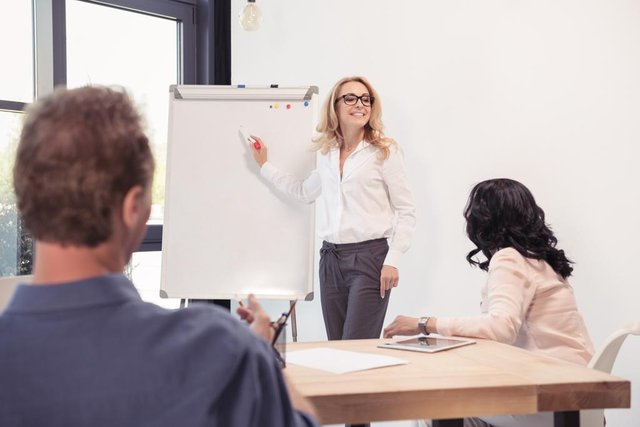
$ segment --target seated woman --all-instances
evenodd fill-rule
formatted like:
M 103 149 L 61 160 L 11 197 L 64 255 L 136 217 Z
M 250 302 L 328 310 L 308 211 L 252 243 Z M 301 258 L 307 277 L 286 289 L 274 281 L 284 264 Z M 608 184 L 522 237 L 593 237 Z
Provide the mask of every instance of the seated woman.
M 384 337 L 424 333 L 491 339 L 575 363 L 586 365 L 593 355 L 593 346 L 582 317 L 578 311 L 573 291 L 567 280 L 573 269 L 563 250 L 556 248 L 557 239 L 545 222 L 545 215 L 528 189 L 521 183 L 508 179 L 494 179 L 478 183 L 472 190 L 464 212 L 468 237 L 477 247 L 467 255 L 467 261 L 488 272 L 487 282 L 482 289 L 481 314 L 477 316 L 457 317 L 442 317 L 426 316 L 419 318 L 400 315 L 384 329 Z M 483 419 L 495 426 L 553 426 L 553 417 L 549 412 L 530 416 L 498 417 Z M 482 420 L 465 420 L 465 426 L 487 426 Z M 487 261 L 478 261 L 473 257 L 481 251 Z

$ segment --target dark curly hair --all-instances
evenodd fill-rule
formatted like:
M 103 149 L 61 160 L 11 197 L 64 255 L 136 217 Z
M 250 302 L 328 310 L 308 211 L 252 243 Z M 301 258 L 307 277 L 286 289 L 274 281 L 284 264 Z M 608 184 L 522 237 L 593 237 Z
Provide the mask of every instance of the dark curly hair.
M 469 252 L 466 258 L 470 264 L 479 266 L 483 270 L 487 271 L 493 253 L 500 249 L 510 247 L 518 251 L 522 256 L 546 261 L 554 270 L 564 278 L 569 277 L 573 271 L 572 262 L 565 255 L 564 251 L 556 248 L 557 239 L 545 221 L 544 211 L 537 205 L 532 194 L 524 185 L 517 181 L 503 178 L 484 181 L 477 184 L 471 191 L 464 213 L 467 235 L 477 248 Z M 487 259 L 484 263 L 472 258 L 481 251 Z

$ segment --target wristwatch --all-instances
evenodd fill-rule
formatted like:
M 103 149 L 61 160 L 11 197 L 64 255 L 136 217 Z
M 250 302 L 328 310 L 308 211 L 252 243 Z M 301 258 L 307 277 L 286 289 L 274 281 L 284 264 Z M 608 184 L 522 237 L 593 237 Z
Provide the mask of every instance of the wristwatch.
M 419 317 L 418 328 L 420 332 L 421 333 L 425 335 L 429 335 L 429 333 L 427 330 L 427 323 L 429 319 L 429 316 Z

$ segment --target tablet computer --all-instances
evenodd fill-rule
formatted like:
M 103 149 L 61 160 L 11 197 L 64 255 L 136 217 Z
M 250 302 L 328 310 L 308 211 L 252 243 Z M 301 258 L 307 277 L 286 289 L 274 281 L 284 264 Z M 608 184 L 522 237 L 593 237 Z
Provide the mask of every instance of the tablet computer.
M 435 336 L 420 336 L 414 338 L 378 345 L 378 347 L 383 348 L 433 353 L 446 350 L 468 345 L 476 343 L 475 341 L 467 339 Z

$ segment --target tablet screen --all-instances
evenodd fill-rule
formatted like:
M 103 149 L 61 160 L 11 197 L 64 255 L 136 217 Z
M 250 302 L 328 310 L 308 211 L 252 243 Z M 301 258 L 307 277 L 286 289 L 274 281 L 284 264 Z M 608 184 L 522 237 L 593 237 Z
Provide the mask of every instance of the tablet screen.
M 388 348 L 409 350 L 427 352 L 435 352 L 458 347 L 475 343 L 473 340 L 459 339 L 438 337 L 426 336 L 421 336 L 415 338 L 379 345 L 383 348 Z

